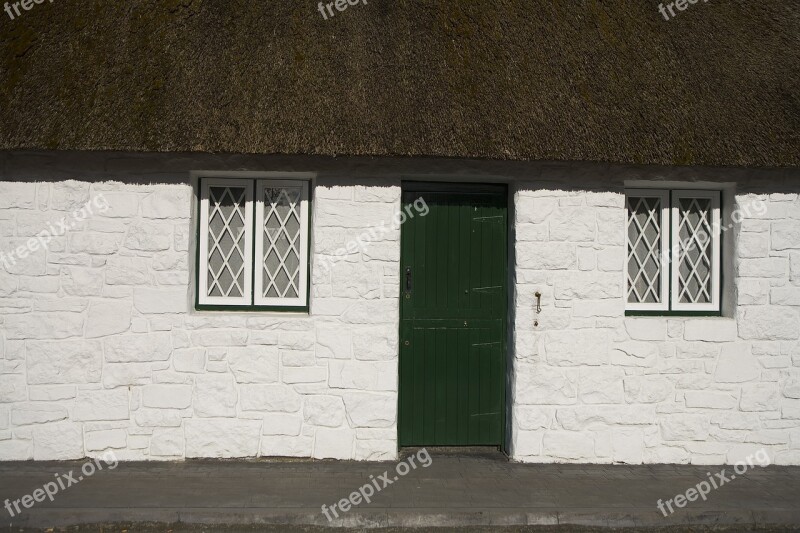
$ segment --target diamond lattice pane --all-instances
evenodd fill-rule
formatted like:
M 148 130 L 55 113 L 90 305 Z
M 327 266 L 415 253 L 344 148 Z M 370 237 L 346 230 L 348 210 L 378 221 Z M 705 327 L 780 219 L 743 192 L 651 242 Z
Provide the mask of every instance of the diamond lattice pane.
M 301 269 L 300 261 L 301 233 L 301 187 L 265 187 L 264 192 L 264 206 L 262 276 L 263 296 L 269 298 L 297 298 L 301 292 L 299 288 Z
M 218 297 L 242 297 L 244 293 L 245 247 L 245 221 L 246 189 L 242 187 L 209 187 L 208 259 L 207 284 L 207 296 Z
M 662 261 L 662 230 L 661 224 L 662 200 L 658 197 L 628 197 L 627 202 L 628 221 L 627 228 L 628 261 L 627 268 L 628 290 L 627 298 L 629 303 L 661 303 L 662 299 L 663 268 Z
M 712 259 L 712 200 L 707 198 L 680 198 L 678 208 L 678 232 L 679 236 L 678 273 L 678 301 L 682 303 L 712 303 L 713 264 Z

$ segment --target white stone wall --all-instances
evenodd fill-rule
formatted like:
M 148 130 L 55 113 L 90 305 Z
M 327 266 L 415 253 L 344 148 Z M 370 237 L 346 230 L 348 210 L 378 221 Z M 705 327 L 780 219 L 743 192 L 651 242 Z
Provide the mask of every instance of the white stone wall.
M 311 315 L 192 312 L 189 297 L 191 258 L 193 190 L 187 174 L 183 183 L 156 185 L 108 181 L 0 182 L 0 251 L 10 252 L 100 195 L 110 208 L 78 222 L 64 236 L 0 271 L 0 460 L 41 460 L 82 458 L 113 450 L 121 460 L 169 460 L 196 457 L 289 456 L 342 459 L 381 460 L 396 458 L 396 440 L 399 229 L 383 232 L 367 246 L 359 248 L 328 270 L 314 269 Z M 389 225 L 400 201 L 400 182 L 376 179 L 360 184 L 351 180 L 343 187 L 317 182 L 313 200 L 313 246 L 316 256 L 332 253 L 382 221 Z
M 735 256 L 731 287 L 725 297 L 737 301 L 729 316 L 718 318 L 625 318 L 623 288 L 625 249 L 623 186 L 618 181 L 612 191 L 569 189 L 550 182 L 527 182 L 516 185 L 516 255 L 515 336 L 512 445 L 514 458 L 525 462 L 657 463 L 730 464 L 763 447 L 778 464 L 800 464 L 800 229 L 800 202 L 796 193 L 738 193 L 735 202 L 743 207 L 757 200 L 766 202 L 767 212 L 760 216 L 754 208 L 733 231 L 735 235 L 724 254 Z M 534 292 L 543 292 L 539 326 L 534 328 Z M 765 180 L 760 189 L 777 186 Z M 740 188 L 760 185 L 748 180 Z
M 396 456 L 399 231 L 377 232 L 380 240 L 356 250 L 330 272 L 314 268 L 310 315 L 195 312 L 191 307 L 194 226 L 189 171 L 197 169 L 315 172 L 312 231 L 314 258 L 328 256 L 369 229 L 390 222 L 399 204 L 401 179 L 508 180 L 513 212 L 513 321 L 510 449 L 514 460 L 533 462 L 728 463 L 764 447 L 777 463 L 800 463 L 800 172 L 404 159 L 352 160 L 195 155 L 189 156 L 110 154 L 0 154 L 0 252 L 8 252 L 101 193 L 110 206 L 107 212 L 90 217 L 0 275 L 0 460 L 81 458 L 113 450 L 121 460 L 170 460 L 194 457 L 286 456 L 393 460 Z M 738 203 L 758 198 L 768 203 L 767 215 L 748 217 L 731 233 L 730 316 L 719 318 L 625 318 L 623 298 L 624 232 L 624 180 L 706 180 L 735 184 Z M 539 327 L 533 327 L 535 291 L 543 292 Z

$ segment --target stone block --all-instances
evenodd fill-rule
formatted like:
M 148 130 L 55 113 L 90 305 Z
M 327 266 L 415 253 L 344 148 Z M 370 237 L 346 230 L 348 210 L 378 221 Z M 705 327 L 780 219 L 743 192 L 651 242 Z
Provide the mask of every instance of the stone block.
M 656 363 L 659 352 L 657 345 L 651 342 L 639 341 L 627 341 L 620 343 L 614 343 L 612 346 L 610 360 L 612 365 L 618 366 L 635 367 L 653 367 Z
M 555 241 L 580 242 L 591 242 L 595 240 L 596 236 L 596 215 L 594 209 L 583 207 L 561 207 L 554 210 L 549 218 L 550 226 L 550 240 Z
M 246 384 L 239 387 L 240 405 L 241 409 L 245 411 L 258 411 L 294 413 L 299 411 L 301 407 L 301 397 L 292 387 L 280 384 Z
M 179 410 L 150 409 L 138 409 L 133 416 L 138 426 L 147 428 L 154 427 L 181 427 L 182 418 Z
M 741 258 L 766 258 L 769 254 L 769 240 L 764 238 L 765 237 L 758 233 L 743 232 L 738 235 L 737 246 L 737 255 Z
M 83 390 L 79 391 L 72 415 L 72 419 L 76 421 L 102 421 L 125 420 L 130 419 L 129 404 L 129 395 L 127 389 L 116 389 L 112 390 Z
M 21 402 L 27 400 L 27 383 L 24 375 L 10 374 L 0 375 L 0 403 L 8 403 Z
M 85 334 L 86 338 L 96 338 L 123 333 L 129 330 L 131 323 L 131 315 L 132 311 L 130 303 L 125 301 L 101 301 L 92 303 L 89 309 Z
M 39 424 L 64 420 L 69 416 L 68 412 L 65 406 L 54 404 L 43 404 L 30 403 L 26 404 L 18 404 L 12 407 L 11 412 L 11 422 L 16 426 L 21 426 Z
M 309 436 L 290 436 L 276 435 L 274 436 L 265 436 L 261 438 L 261 445 L 260 456 L 265 457 L 302 457 L 307 458 L 312 456 L 313 444 L 313 438 Z
M 684 396 L 686 406 L 690 408 L 721 409 L 735 409 L 739 401 L 738 395 L 728 392 L 700 391 L 685 391 Z
M 0 209 L 34 209 L 36 198 L 36 184 L 31 182 L 22 182 L 0 181 Z
M 345 393 L 343 397 L 346 411 L 351 427 L 371 427 L 376 428 L 389 427 L 395 424 L 397 407 L 397 394 L 377 394 L 361 392 Z
M 341 398 L 337 396 L 308 396 L 305 400 L 303 410 L 303 414 L 305 422 L 314 426 L 333 427 L 339 427 L 345 422 L 345 414 L 344 405 Z
M 547 332 L 544 337 L 544 350 L 548 363 L 556 366 L 603 365 L 609 363 L 608 335 L 604 330 L 583 330 L 557 331 Z
M 340 327 L 318 326 L 316 329 L 316 356 L 320 358 L 349 359 L 352 357 L 352 347 L 353 341 L 352 336 L 349 331 L 344 330 Z M 356 329 L 356 336 L 359 340 L 359 347 L 364 351 L 375 350 L 379 355 L 381 352 L 380 346 L 382 341 L 379 334 L 374 338 L 368 334 L 362 334 Z M 378 346 L 378 348 L 366 347 L 373 340 Z M 382 331 L 378 329 L 374 331 Z
M 299 436 L 303 422 L 303 418 L 297 414 L 270 413 L 264 416 L 262 430 L 262 435 L 273 436 L 281 435 L 286 436 Z
M 75 398 L 77 394 L 77 390 L 75 386 L 71 385 L 60 385 L 56 386 L 32 386 L 28 387 L 28 393 L 30 401 L 52 401 L 67 400 Z
M 626 331 L 632 340 L 643 341 L 664 341 L 666 337 L 667 324 L 665 319 L 659 318 L 654 319 L 646 318 L 629 318 L 624 321 Z
M 689 320 L 685 323 L 684 336 L 685 340 L 694 341 L 719 342 L 727 342 L 737 340 L 737 325 L 735 320 L 724 318 L 719 319 L 707 319 Z
M 203 330 L 201 331 L 195 331 L 191 333 L 191 338 L 192 342 L 195 346 L 212 347 L 223 346 L 221 347 L 243 346 L 247 345 L 248 333 L 246 330 Z
M 107 261 L 105 272 L 105 282 L 109 285 L 124 285 L 139 286 L 152 284 L 147 259 L 131 257 L 109 257 Z
M 32 433 L 33 439 L 33 459 L 37 461 L 76 460 L 85 457 L 82 425 L 78 423 L 68 422 L 61 422 L 54 424 L 48 424 L 34 428 Z
M 127 432 L 123 429 L 111 429 L 113 430 L 87 431 L 85 435 L 85 446 L 87 452 L 98 451 L 102 451 L 110 449 L 123 449 L 127 447 Z
M 588 406 L 564 407 L 558 408 L 556 415 L 557 422 L 564 429 L 572 431 L 589 431 L 601 429 L 606 429 L 610 426 L 623 426 L 650 425 L 654 423 L 655 417 L 653 410 L 642 406 L 629 406 L 623 405 L 608 406 L 586 405 Z
M 159 384 L 157 385 L 147 385 L 142 388 L 142 405 L 145 407 L 167 409 L 183 409 L 192 406 L 192 387 L 188 385 L 172 384 Z
M 353 446 L 355 438 L 355 433 L 352 429 L 346 428 L 341 429 L 323 428 L 318 428 L 316 432 L 314 446 L 313 457 L 317 459 L 330 459 L 349 460 L 353 458 Z
M 82 315 L 71 313 L 27 313 L 29 314 L 6 316 L 4 326 L 5 338 L 11 340 L 46 339 L 63 339 L 83 335 L 84 319 Z
M 740 259 L 738 263 L 738 275 L 747 278 L 786 278 L 789 266 L 787 258 L 774 257 L 768 258 Z
M 205 371 L 206 351 L 204 348 L 184 348 L 174 350 L 172 354 L 173 365 L 176 371 L 183 372 L 201 374 Z
M 330 360 L 329 365 L 329 385 L 336 389 L 353 389 L 367 391 L 393 391 L 397 389 L 398 372 L 397 363 L 393 361 L 384 362 L 348 361 Z
M 795 340 L 800 338 L 800 316 L 795 309 L 785 306 L 749 306 L 740 309 L 738 313 L 739 335 L 742 339 L 771 340 Z
M 622 293 L 621 277 L 615 274 L 591 272 L 570 272 L 568 273 L 554 273 L 555 286 L 554 295 L 557 300 L 602 299 L 620 298 Z
M 760 375 L 761 370 L 756 357 L 752 355 L 748 345 L 744 344 L 725 344 L 722 348 L 720 356 L 715 369 L 714 380 L 721 383 L 740 383 L 750 381 L 757 379 Z
M 230 458 L 253 457 L 258 455 L 261 433 L 261 420 L 225 419 L 190 419 L 185 421 L 185 454 L 187 458 Z
M 120 247 L 122 239 L 119 235 L 113 234 L 96 233 L 71 233 L 69 236 L 69 251 L 74 254 L 84 253 L 94 255 L 109 255 L 117 253 Z
M 679 413 L 662 416 L 659 423 L 662 437 L 666 441 L 703 441 L 707 439 L 709 435 L 709 428 L 710 424 L 709 419 L 706 415 Z
M 102 269 L 75 267 L 61 267 L 61 285 L 65 293 L 74 296 L 101 296 L 103 285 L 103 274 Z
M 0 249 L 5 254 L 0 257 L 0 262 L 7 273 L 17 275 L 40 276 L 47 274 L 47 251 L 39 243 L 39 241 L 33 238 L 0 238 Z M 50 247 L 50 251 L 56 251 L 55 241 L 52 241 Z
M 623 379 L 625 375 L 623 368 L 608 367 L 588 368 L 585 367 L 580 369 L 579 376 L 579 397 L 582 403 L 587 404 L 614 404 L 623 403 L 624 399 L 623 384 Z
M 123 245 L 130 250 L 145 251 L 164 251 L 170 249 L 173 241 L 173 228 L 171 224 L 161 223 L 157 223 L 135 222 L 129 226 L 128 232 Z
M 184 431 L 179 428 L 174 429 L 156 429 L 153 433 L 150 443 L 150 454 L 154 456 L 165 457 L 182 457 L 184 454 L 185 444 Z
M 515 426 L 522 430 L 531 430 L 548 429 L 552 427 L 555 419 L 555 408 L 548 406 L 537 406 L 519 405 L 514 408 L 514 414 L 513 418 Z
M 515 400 L 521 405 L 543 405 L 572 404 L 577 402 L 578 386 L 577 372 L 551 368 L 540 365 L 521 365 L 516 376 Z
M 278 381 L 279 359 L 277 346 L 248 346 L 243 348 L 235 347 L 227 349 L 228 357 L 228 363 L 237 383 L 273 383 Z
M 796 220 L 778 220 L 772 224 L 771 241 L 771 246 L 773 250 L 779 250 L 800 249 L 800 223 Z
M 141 314 L 165 314 L 170 313 L 179 314 L 188 312 L 188 306 L 187 293 L 185 288 L 176 289 L 154 288 L 138 287 L 134 289 L 134 306 Z
M 72 384 L 97 383 L 101 380 L 102 344 L 98 341 L 88 341 L 77 340 L 73 341 L 31 341 L 27 343 L 27 368 L 28 384 Z
M 624 391 L 626 402 L 631 403 L 659 403 L 667 400 L 674 395 L 674 386 L 665 376 L 653 375 L 651 376 L 629 376 L 624 379 Z
M 546 431 L 543 437 L 542 446 L 542 454 L 551 457 L 568 460 L 588 460 L 594 457 L 594 440 L 592 435 L 584 432 L 558 431 Z
M 785 305 L 797 307 L 800 307 L 800 287 L 777 287 L 770 290 L 770 303 L 774 305 Z
M 192 189 L 186 185 L 180 188 L 174 187 L 167 189 L 155 191 L 146 196 L 141 202 L 142 216 L 155 219 L 189 218 L 191 211 L 191 203 L 193 198 Z
M 232 375 L 222 375 L 200 375 L 195 378 L 192 400 L 195 415 L 202 417 L 236 417 L 237 392 Z
M 150 363 L 108 363 L 103 365 L 102 374 L 102 381 L 105 388 L 127 387 L 148 384 L 152 382 L 152 371 Z
M 164 361 L 168 360 L 172 352 L 170 333 L 154 333 L 152 334 L 145 334 L 125 335 L 110 337 L 103 341 L 105 349 L 105 358 L 107 362 L 133 362 Z
M 741 411 L 777 411 L 780 407 L 780 393 L 774 385 L 769 383 L 755 383 L 743 385 L 742 390 L 740 404 Z
M 547 247 L 535 246 L 527 246 L 517 245 L 516 263 L 519 268 L 524 268 L 536 270 L 556 270 L 575 269 L 577 266 L 577 250 L 576 245 L 572 244 L 558 243 L 549 243 Z

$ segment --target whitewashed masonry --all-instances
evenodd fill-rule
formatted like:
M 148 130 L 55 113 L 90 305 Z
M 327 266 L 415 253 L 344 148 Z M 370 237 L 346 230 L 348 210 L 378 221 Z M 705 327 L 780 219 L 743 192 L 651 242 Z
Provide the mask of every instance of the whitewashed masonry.
M 322 259 L 391 217 L 400 206 L 401 180 L 448 176 L 471 181 L 506 179 L 511 190 L 513 218 L 511 370 L 509 448 L 513 459 L 526 462 L 725 463 L 764 447 L 777 464 L 800 464 L 800 173 L 790 170 L 683 169 L 425 160 L 359 162 L 256 157 L 3 154 L 0 188 L 0 251 L 10 252 L 100 194 L 109 206 L 8 268 L 0 267 L 0 460 L 76 459 L 112 450 L 122 460 L 273 456 L 390 460 L 396 458 L 399 231 L 391 231 L 326 270 L 312 269 L 310 314 L 199 312 L 192 307 L 196 210 L 190 170 L 265 170 L 313 174 L 312 260 Z M 745 218 L 726 235 L 725 311 L 720 318 L 624 317 L 624 186 L 650 180 L 717 183 L 738 205 L 757 199 L 769 207 L 763 215 Z M 542 313 L 534 313 L 535 291 L 542 291 Z

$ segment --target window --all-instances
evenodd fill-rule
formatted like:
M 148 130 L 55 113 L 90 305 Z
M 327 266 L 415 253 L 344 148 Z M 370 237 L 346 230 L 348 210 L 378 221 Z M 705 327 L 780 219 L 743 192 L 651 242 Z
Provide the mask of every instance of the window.
M 720 312 L 721 263 L 720 256 L 720 191 L 628 189 L 626 193 L 627 229 L 626 310 L 634 311 Z
M 215 306 L 245 308 L 262 308 L 303 310 L 308 308 L 308 290 L 309 182 L 300 180 L 242 179 L 214 179 L 200 180 L 200 211 L 198 277 L 198 306 Z

